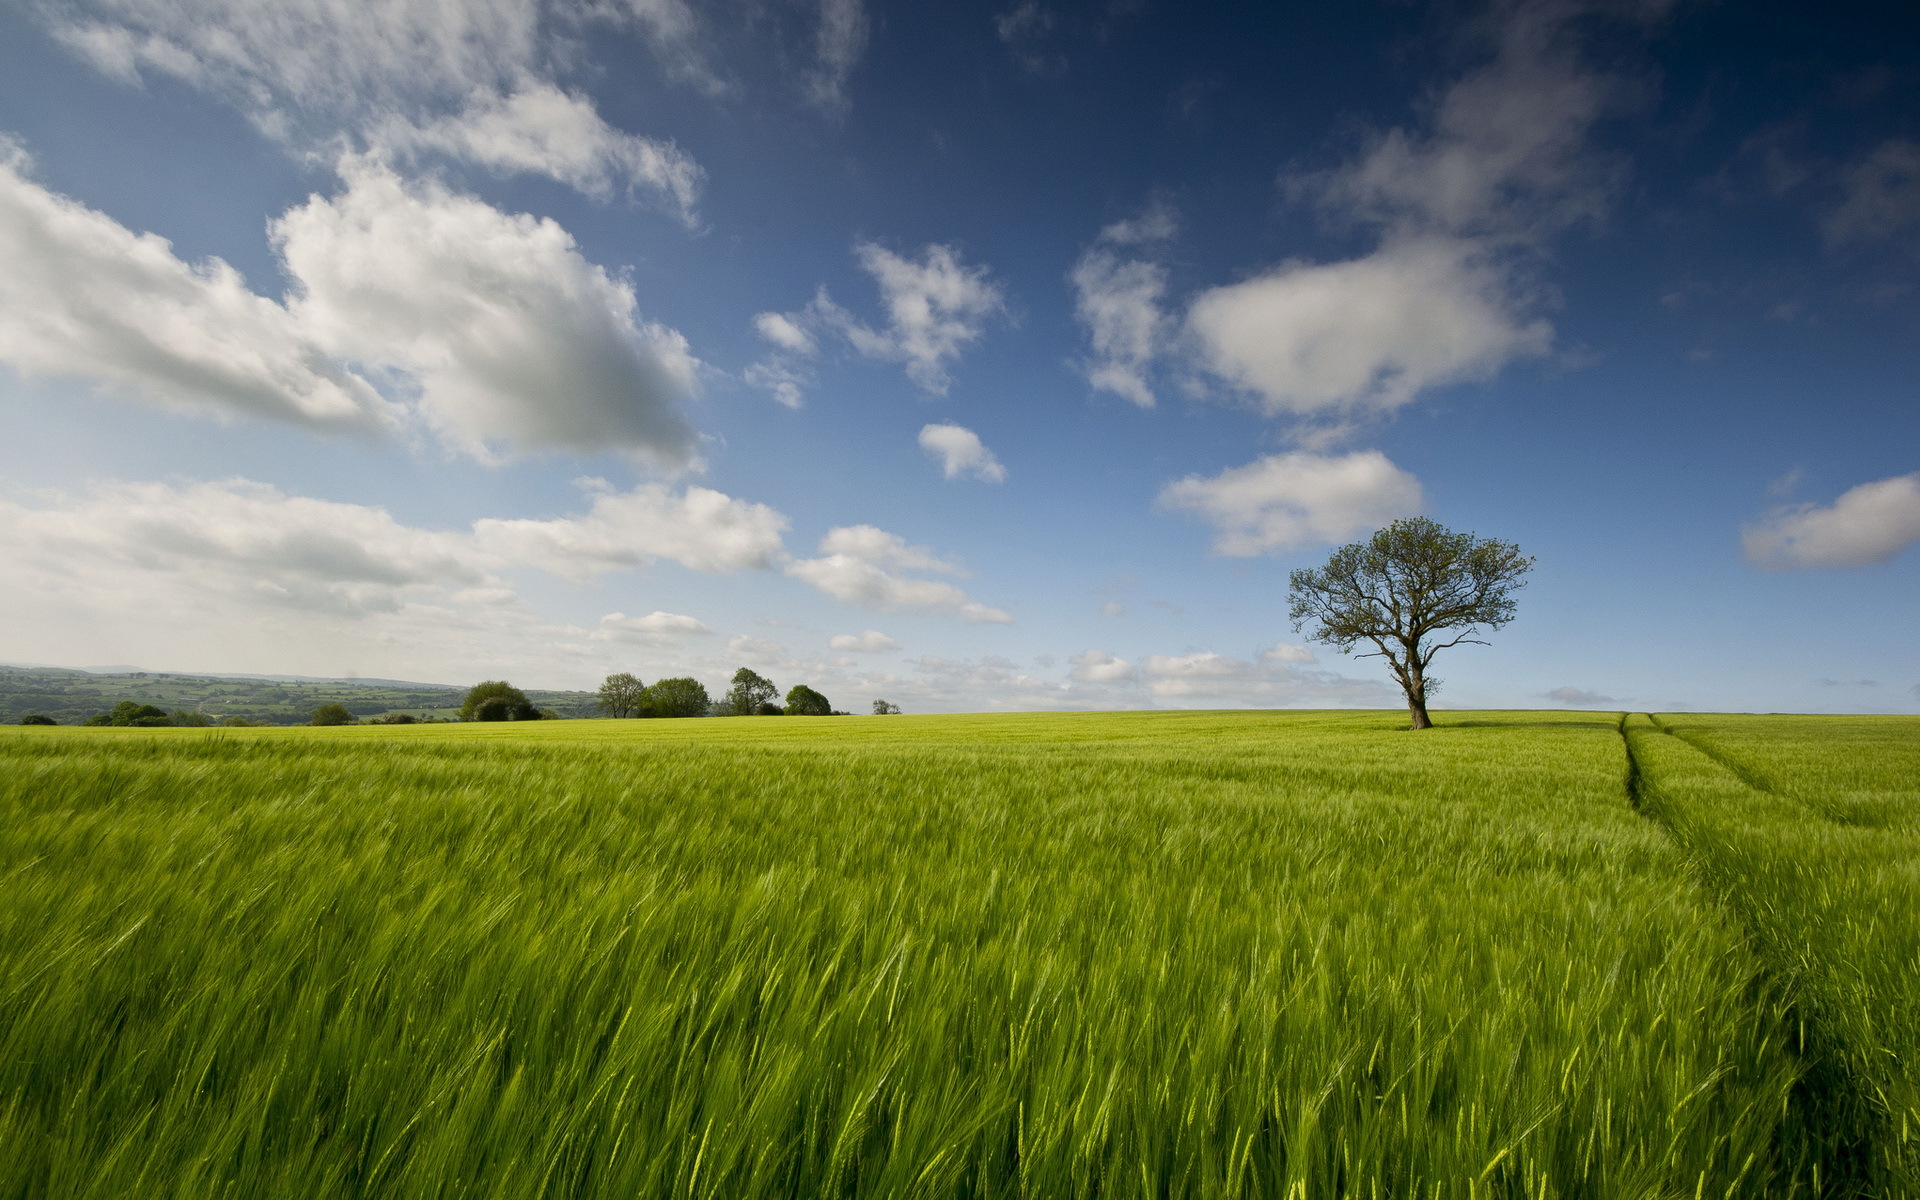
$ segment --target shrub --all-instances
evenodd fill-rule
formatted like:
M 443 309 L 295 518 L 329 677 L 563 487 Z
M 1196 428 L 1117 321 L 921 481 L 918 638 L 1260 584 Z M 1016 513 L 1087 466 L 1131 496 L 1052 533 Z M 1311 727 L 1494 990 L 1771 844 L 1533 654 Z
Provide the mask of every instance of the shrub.
M 59 724 L 54 719 L 42 714 L 28 714 L 19 719 L 18 724 L 24 726 L 49 726 Z

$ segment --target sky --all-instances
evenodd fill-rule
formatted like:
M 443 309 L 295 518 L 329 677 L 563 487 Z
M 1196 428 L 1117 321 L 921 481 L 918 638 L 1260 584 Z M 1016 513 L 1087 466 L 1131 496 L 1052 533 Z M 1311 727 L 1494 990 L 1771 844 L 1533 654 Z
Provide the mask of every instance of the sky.
M 1650 0 L 1189 6 L 1154 0 L 908 4 L 838 0 L 10 0 L 0 24 L 0 661 L 590 689 L 610 672 L 697 677 L 717 692 L 741 665 L 860 713 L 883 697 L 910 711 L 1397 706 L 1381 661 L 1343 656 L 1287 622 L 1288 573 L 1412 514 L 1518 545 L 1537 560 L 1511 625 L 1436 659 L 1437 707 L 1920 712 L 1920 21 L 1893 5 Z

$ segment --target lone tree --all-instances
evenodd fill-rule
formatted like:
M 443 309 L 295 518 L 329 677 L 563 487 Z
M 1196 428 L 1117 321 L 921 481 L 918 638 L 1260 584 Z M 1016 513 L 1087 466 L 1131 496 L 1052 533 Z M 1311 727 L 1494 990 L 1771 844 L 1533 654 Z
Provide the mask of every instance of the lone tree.
M 315 726 L 340 726 L 356 724 L 358 719 L 344 705 L 337 703 L 327 703 L 314 709 L 309 723 Z
M 771 703 L 778 694 L 778 689 L 772 682 L 749 668 L 741 667 L 732 677 L 731 686 L 722 703 L 729 714 L 738 716 L 761 715 L 777 714 L 780 710 Z
M 1364 541 L 1337 548 L 1323 568 L 1294 570 L 1290 574 L 1290 615 L 1295 631 L 1312 624 L 1307 636 L 1348 653 L 1363 640 L 1377 649 L 1359 657 L 1384 656 L 1405 695 L 1415 731 L 1432 727 L 1426 704 L 1441 682 L 1426 673 L 1436 652 L 1462 643 L 1489 644 L 1473 635 L 1505 626 L 1516 613 L 1514 595 L 1535 563 L 1513 544 L 1452 531 L 1426 517 L 1398 520 Z
M 641 715 L 645 706 L 646 690 L 645 685 L 631 673 L 622 672 L 608 675 L 598 691 L 598 707 L 612 718 L 628 718 Z

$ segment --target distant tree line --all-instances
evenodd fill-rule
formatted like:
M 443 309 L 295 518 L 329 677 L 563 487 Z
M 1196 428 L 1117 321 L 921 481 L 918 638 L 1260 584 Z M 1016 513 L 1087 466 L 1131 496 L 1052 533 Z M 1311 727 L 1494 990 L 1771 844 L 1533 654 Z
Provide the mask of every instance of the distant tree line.
M 703 684 L 689 677 L 668 678 L 649 685 L 630 673 L 620 672 L 607 676 L 598 693 L 599 710 L 612 718 L 656 718 L 718 716 L 826 716 L 849 715 L 835 708 L 824 694 L 802 683 L 787 690 L 783 704 L 775 701 L 781 696 L 777 684 L 749 668 L 741 667 L 733 674 L 728 691 L 718 699 L 712 699 Z M 898 706 L 877 699 L 873 710 L 876 714 L 901 712 Z
M 613 718 L 676 718 L 718 716 L 835 716 L 848 714 L 833 708 L 827 697 L 808 685 L 798 684 L 787 690 L 782 704 L 776 684 L 749 668 L 737 669 L 727 692 L 716 701 L 700 681 L 691 677 L 664 678 L 649 685 L 627 671 L 607 676 L 597 693 L 598 710 Z M 480 682 L 465 693 L 457 720 L 471 722 L 558 720 L 556 711 L 535 706 L 524 692 L 503 679 Z M 147 727 L 251 727 L 267 723 L 234 716 L 217 720 L 202 712 L 180 709 L 170 712 L 158 706 L 129 700 L 79 722 L 84 726 Z M 346 704 L 330 701 L 311 710 L 309 726 L 362 725 L 362 716 Z M 391 711 L 367 720 L 366 724 L 395 725 L 444 722 L 448 718 Z M 40 712 L 20 717 L 19 725 L 56 725 L 60 722 Z M 902 708 L 886 700 L 876 699 L 871 710 L 876 715 L 899 714 Z

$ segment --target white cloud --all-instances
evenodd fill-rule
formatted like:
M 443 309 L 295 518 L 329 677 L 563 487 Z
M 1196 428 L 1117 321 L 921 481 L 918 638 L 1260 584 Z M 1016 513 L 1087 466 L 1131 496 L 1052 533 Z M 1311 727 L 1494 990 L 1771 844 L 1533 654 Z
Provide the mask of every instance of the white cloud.
M 1162 242 L 1173 238 L 1179 231 L 1180 219 L 1176 210 L 1162 199 L 1156 198 L 1139 216 L 1115 222 L 1104 227 L 1099 236 L 1101 241 L 1119 245 L 1135 245 Z
M 858 323 L 845 323 L 842 330 L 864 356 L 905 362 L 908 375 L 919 387 L 944 395 L 951 381 L 946 366 L 983 333 L 987 320 L 1004 307 L 1001 290 L 988 279 L 985 267 L 964 267 L 952 246 L 928 245 L 919 261 L 909 260 L 873 243 L 863 243 L 855 250 L 862 265 L 877 281 L 889 319 L 888 329 L 879 334 Z
M 1186 323 L 1202 366 L 1255 397 L 1268 416 L 1357 416 L 1395 409 L 1431 387 L 1488 379 L 1516 359 L 1547 353 L 1554 337 L 1550 323 L 1532 315 L 1526 276 L 1548 238 L 1572 225 L 1601 217 L 1623 178 L 1620 162 L 1591 148 L 1589 134 L 1596 121 L 1640 94 L 1628 81 L 1586 68 L 1574 49 L 1576 24 L 1592 14 L 1576 4 L 1544 4 L 1506 9 L 1493 60 L 1440 93 L 1426 131 L 1392 130 L 1378 137 L 1350 165 L 1288 180 L 1295 194 L 1315 198 L 1338 223 L 1378 226 L 1379 248 L 1357 259 L 1331 263 L 1288 262 L 1247 281 L 1204 292 L 1193 304 Z M 1665 5 L 1654 4 L 1626 16 L 1650 17 Z
M 804 309 L 789 313 L 765 312 L 755 317 L 756 330 L 776 347 L 772 357 L 748 370 L 749 381 L 774 390 L 781 402 L 798 408 L 800 388 L 810 381 L 800 362 L 817 354 L 819 338 L 834 334 L 869 359 L 904 363 L 908 376 L 926 391 L 944 395 L 951 384 L 949 368 L 965 349 L 983 335 L 988 321 L 1005 307 L 1002 292 L 989 278 L 987 268 L 964 266 L 953 246 L 929 244 L 918 261 L 898 255 L 874 243 L 861 243 L 854 248 L 858 260 L 878 284 L 889 324 L 883 329 L 875 330 L 831 299 L 824 285 Z
M 645 616 L 630 617 L 618 611 L 601 617 L 598 627 L 591 636 L 595 639 L 636 643 L 645 645 L 666 646 L 679 645 L 685 638 L 712 635 L 713 629 L 694 617 L 657 610 Z
M 677 331 L 636 321 L 633 289 L 581 256 L 572 238 L 553 220 L 508 214 L 431 182 L 408 185 L 382 166 L 350 159 L 341 164 L 348 187 L 333 199 L 316 195 L 272 224 L 272 236 L 298 289 L 289 309 L 315 340 L 343 358 L 406 370 L 418 384 L 418 410 L 448 442 L 484 461 L 535 450 L 624 451 L 667 467 L 685 467 L 693 459 L 694 435 L 678 407 L 694 391 L 697 363 Z
M 1539 4 L 1508 9 L 1493 60 L 1449 86 L 1438 98 L 1426 134 L 1396 128 L 1378 137 L 1357 161 L 1340 169 L 1292 181 L 1296 189 L 1316 194 L 1337 217 L 1380 224 L 1405 232 L 1437 232 L 1466 237 L 1536 239 L 1574 223 L 1599 219 L 1621 181 L 1619 163 L 1589 146 L 1588 133 L 1604 115 L 1634 101 L 1640 92 L 1625 79 L 1591 70 L 1580 61 L 1572 43 L 1571 25 L 1584 15 L 1579 4 Z
M 497 598 L 505 595 L 495 572 L 507 565 L 464 534 L 404 527 L 382 509 L 286 495 L 267 485 L 244 480 L 179 484 L 147 483 L 105 485 L 81 501 L 59 496 L 38 508 L 0 501 L 7 560 L 25 576 L 77 599 L 87 608 L 124 587 L 141 594 L 143 577 L 175 581 L 174 591 L 188 595 L 196 588 L 211 596 L 258 606 L 355 616 L 396 611 L 414 599 L 470 589 Z
M 845 653 L 880 653 L 898 650 L 900 645 L 895 639 L 878 631 L 869 629 L 859 634 L 841 634 L 832 636 L 829 640 L 829 649 Z
M 1069 662 L 1074 665 L 1070 676 L 1075 682 L 1090 683 L 1113 683 L 1131 680 L 1136 677 L 1137 671 L 1133 664 L 1102 649 L 1092 648 L 1070 658 Z
M 472 96 L 463 110 L 419 125 L 396 117 L 377 127 L 369 137 L 387 154 L 415 154 L 429 150 L 478 164 L 497 172 L 540 174 L 555 179 L 603 201 L 624 190 L 644 189 L 659 197 L 689 225 L 695 224 L 694 208 L 705 174 L 698 164 L 673 142 L 635 136 L 615 129 L 600 116 L 591 100 L 548 83 L 526 83 L 508 96 L 485 90 Z
M 848 104 L 845 92 L 848 80 L 865 49 L 869 35 L 869 23 L 861 0 L 819 0 L 820 16 L 815 42 L 815 64 L 807 77 L 807 94 L 811 101 L 831 113 L 842 113 Z
M 1748 560 L 1770 569 L 1850 568 L 1886 561 L 1920 540 L 1920 471 L 1860 485 L 1843 494 L 1831 506 L 1795 505 L 1773 509 L 1758 522 L 1743 529 L 1743 544 Z
M 923 450 L 941 459 L 945 478 L 950 480 L 968 476 L 989 482 L 1003 482 L 1006 477 L 1005 468 L 974 432 L 956 424 L 928 424 L 920 431 L 918 442 Z
M 1920 145 L 1899 138 L 1885 142 L 1846 172 L 1843 179 L 1844 198 L 1825 222 L 1825 231 L 1832 242 L 1866 245 L 1904 242 L 1910 250 L 1920 252 Z
M 942 558 L 929 548 L 909 544 L 903 538 L 873 526 L 864 525 L 835 527 L 823 538 L 819 548 L 824 553 L 850 556 L 876 563 L 965 577 L 968 573 L 958 563 Z
M 132 232 L 106 216 L 26 179 L 27 159 L 17 146 L 0 139 L 0 294 L 0 359 L 27 373 L 87 378 L 114 392 L 171 409 L 223 415 L 264 416 L 319 428 L 379 429 L 391 425 L 395 414 L 366 381 L 344 369 L 295 314 L 250 290 L 238 272 L 217 257 L 192 265 L 175 256 L 165 238 Z
M 1270 456 L 1211 477 L 1190 476 L 1165 486 L 1158 499 L 1162 505 L 1196 512 L 1215 526 L 1214 552 L 1232 557 L 1291 551 L 1320 543 L 1337 542 L 1417 512 L 1423 499 L 1418 481 L 1375 450 L 1330 456 L 1301 452 Z
M 762 312 L 755 317 L 755 327 L 761 335 L 780 349 L 806 356 L 812 356 L 818 351 L 815 340 L 794 317 L 775 312 Z
M 1106 601 L 1099 611 L 1099 615 L 1104 618 L 1116 618 L 1127 615 L 1127 610 L 1121 602 L 1115 601 Z
M 1149 655 L 1140 669 L 1147 692 L 1157 700 L 1189 704 L 1270 706 L 1306 703 L 1325 704 L 1376 704 L 1390 702 L 1398 695 L 1384 684 L 1366 680 L 1355 680 L 1326 671 L 1303 671 L 1293 664 L 1265 657 L 1253 662 L 1209 652 L 1200 652 L 1179 656 Z
M 1259 657 L 1261 661 L 1283 663 L 1310 664 L 1318 662 L 1317 657 L 1311 649 L 1303 645 L 1280 642 L 1260 653 Z
M 1582 708 L 1607 707 L 1623 703 L 1620 699 L 1592 691 L 1564 685 L 1544 693 L 1542 697 L 1564 706 Z
M 1076 315 L 1087 328 L 1095 356 L 1082 367 L 1094 388 L 1112 392 L 1143 408 L 1153 408 L 1156 399 L 1147 375 L 1152 363 L 1167 341 L 1169 321 L 1162 308 L 1167 286 L 1166 268 L 1152 262 L 1121 258 L 1098 245 L 1084 253 L 1068 276 L 1076 291 Z
M 1551 346 L 1551 326 L 1519 316 L 1503 273 L 1461 240 L 1425 237 L 1394 240 L 1366 258 L 1328 264 L 1288 263 L 1251 280 L 1210 290 L 1194 300 L 1187 324 L 1207 368 L 1256 396 L 1266 414 L 1303 416 L 1347 410 L 1392 410 L 1431 386 L 1488 378 L 1516 357 L 1544 354 Z
M 606 571 L 644 566 L 659 557 L 696 570 L 771 569 L 782 556 L 782 534 L 788 523 L 784 515 L 765 505 L 740 500 L 697 485 L 677 492 L 657 483 L 618 493 L 598 486 L 587 515 L 544 520 L 483 519 L 473 525 L 475 539 L 494 553 L 571 578 L 588 578 Z
M 316 195 L 269 226 L 294 289 L 285 305 L 256 294 L 219 258 L 189 266 L 158 236 L 134 234 L 109 218 L 27 181 L 18 149 L 0 145 L 0 302 L 0 358 L 25 372 L 79 376 L 137 400 L 176 410 L 271 417 L 319 428 L 391 429 L 404 414 L 418 415 L 451 445 L 483 461 L 539 450 L 621 451 L 676 470 L 692 464 L 696 437 L 678 408 L 694 391 L 698 364 L 677 331 L 636 320 L 633 290 L 581 256 L 570 236 L 553 221 L 508 214 L 432 183 L 407 185 L 383 167 L 352 158 L 342 162 L 345 190 L 330 199 Z M 346 363 L 392 380 L 403 401 L 392 405 Z
M 766 667 L 789 665 L 788 648 L 781 644 L 743 634 L 735 634 L 728 639 L 726 652 L 729 658 L 746 660 L 754 665 Z
M 672 143 L 628 135 L 610 127 L 585 97 L 564 93 L 547 77 L 550 66 L 567 53 L 555 43 L 584 21 L 624 17 L 614 5 L 546 6 L 535 0 L 487 0 L 449 5 L 438 0 L 388 0 L 373 6 L 324 0 L 82 0 L 47 10 L 55 36 L 103 72 L 132 84 L 154 70 L 228 100 L 266 133 L 309 151 L 335 146 L 341 132 L 357 134 L 369 148 L 403 152 L 434 150 L 498 170 L 542 173 L 602 198 L 623 182 L 655 191 L 688 221 L 701 174 L 696 164 Z M 694 45 L 692 13 L 680 0 L 635 0 L 629 15 L 676 74 L 717 90 Z
M 895 612 L 921 610 L 937 615 L 956 616 L 971 624 L 1013 622 L 1012 615 L 972 600 L 956 584 L 895 575 L 885 566 L 963 576 L 967 573 L 957 564 L 872 525 L 833 528 L 820 542 L 821 557 L 787 562 L 786 573 L 843 602 L 881 611 Z

